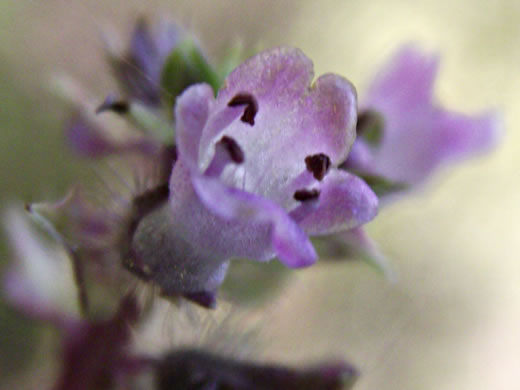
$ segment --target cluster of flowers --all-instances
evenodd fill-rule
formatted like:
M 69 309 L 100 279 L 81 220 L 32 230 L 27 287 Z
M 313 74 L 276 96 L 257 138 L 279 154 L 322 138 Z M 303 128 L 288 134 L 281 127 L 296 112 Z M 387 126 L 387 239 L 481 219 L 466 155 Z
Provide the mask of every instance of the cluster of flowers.
M 73 151 L 84 157 L 123 160 L 97 204 L 79 188 L 57 203 L 28 205 L 26 210 L 50 232 L 60 249 L 52 249 L 37 238 L 20 214 L 13 211 L 7 222 L 18 260 L 8 272 L 5 287 L 10 302 L 29 316 L 52 323 L 63 333 L 63 366 L 54 389 L 140 388 L 135 378 L 145 372 L 155 378 L 142 388 L 169 389 L 341 389 L 352 384 L 357 372 L 347 363 L 335 361 L 301 369 L 235 360 L 197 349 L 175 349 L 160 357 L 137 354 L 132 348 L 133 338 L 130 330 L 148 315 L 134 294 L 137 282 L 153 286 L 165 300 L 184 299 L 210 309 L 217 304 L 217 293 L 234 257 L 264 262 L 276 258 L 289 268 L 309 267 L 319 258 L 309 236 L 319 236 L 320 244 L 339 248 L 342 256 L 348 253 L 380 263 L 382 258 L 362 227 L 376 216 L 380 204 L 419 185 L 441 164 L 487 150 L 495 141 L 500 126 L 494 112 L 472 117 L 436 106 L 432 94 L 439 60 L 412 47 L 405 47 L 380 72 L 359 104 L 354 86 L 338 74 L 324 74 L 313 81 L 313 64 L 300 50 L 286 47 L 264 51 L 242 62 L 237 56 L 230 56 L 219 66 L 212 66 L 193 39 L 168 23 L 151 30 L 142 20 L 136 25 L 130 45 L 122 51 L 110 44 L 107 58 L 123 94 L 109 96 L 100 104 L 89 106 L 91 100 L 70 84 L 65 88 L 74 105 L 75 114 L 66 127 L 66 138 Z M 105 301 L 119 302 L 109 319 L 94 319 L 90 290 L 99 288 Z

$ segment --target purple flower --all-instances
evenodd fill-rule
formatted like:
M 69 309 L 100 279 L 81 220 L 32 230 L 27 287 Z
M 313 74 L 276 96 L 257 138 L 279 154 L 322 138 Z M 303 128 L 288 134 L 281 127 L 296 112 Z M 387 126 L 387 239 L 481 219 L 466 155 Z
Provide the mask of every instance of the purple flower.
M 182 40 L 183 34 L 175 24 L 165 22 L 155 25 L 152 31 L 145 20 L 141 19 L 135 24 L 130 44 L 125 53 L 121 55 L 117 53 L 110 53 L 110 63 L 118 81 L 129 97 L 151 106 L 159 106 L 161 98 L 161 92 L 160 85 L 162 68 L 169 54 Z
M 135 110 L 139 112 L 141 116 L 146 115 L 156 121 L 151 121 L 155 129 L 170 128 L 170 124 L 157 116 L 149 113 L 143 105 L 118 99 L 112 96 L 107 97 L 101 105 L 99 99 L 91 96 L 77 81 L 65 75 L 55 77 L 55 89 L 69 107 L 71 111 L 71 115 L 65 126 L 64 133 L 66 142 L 73 152 L 82 157 L 100 158 L 112 155 L 141 155 L 150 157 L 161 151 L 161 143 L 159 139 L 150 136 L 149 129 L 136 119 Z M 121 115 L 125 114 L 132 126 L 128 126 L 115 116 L 105 115 L 97 115 L 106 110 L 115 111 Z
M 322 235 L 355 228 L 371 220 L 377 213 L 378 198 L 363 180 L 336 167 L 344 161 L 354 140 L 357 107 L 355 89 L 346 79 L 333 74 L 322 75 L 311 85 L 314 70 L 311 61 L 298 49 L 280 48 L 261 53 L 242 64 L 230 74 L 215 99 L 211 86 L 202 84 L 190 87 L 177 100 L 175 115 L 178 156 L 170 178 L 168 203 L 142 218 L 133 235 L 132 253 L 141 275 L 157 283 L 166 294 L 186 292 L 209 301 L 224 278 L 229 259 L 239 256 L 266 262 L 276 256 L 286 265 L 293 268 L 310 266 L 318 257 L 307 235 Z
M 70 260 L 66 252 L 59 245 L 53 246 L 47 245 L 40 239 L 24 217 L 21 211 L 12 208 L 5 217 L 5 228 L 11 244 L 16 262 L 7 269 L 3 285 L 6 299 L 21 312 L 29 317 L 50 322 L 58 326 L 67 326 L 75 321 L 78 316 L 79 309 L 76 299 L 74 278 Z
M 438 57 L 422 53 L 414 47 L 407 46 L 399 51 L 395 57 L 386 65 L 370 87 L 361 108 L 358 124 L 358 137 L 345 165 L 347 169 L 364 174 L 381 176 L 406 186 L 417 184 L 428 177 L 442 163 L 449 162 L 487 151 L 495 142 L 500 131 L 500 120 L 495 112 L 487 112 L 471 116 L 442 108 L 433 101 L 433 89 L 438 67 Z
M 202 82 L 208 82 L 216 91 L 221 84 L 223 76 L 205 57 L 194 38 L 183 32 L 174 24 L 165 21 L 149 26 L 144 19 L 140 19 L 135 26 L 129 46 L 124 50 L 117 49 L 115 42 L 107 39 L 107 47 L 109 64 L 124 94 L 110 93 L 102 103 L 99 99 L 92 100 L 74 81 L 62 76 L 56 80 L 59 91 L 75 111 L 65 128 L 66 140 L 72 150 L 82 157 L 98 158 L 113 155 L 153 155 L 159 151 L 161 144 L 171 145 L 173 140 L 171 111 L 176 98 L 187 86 Z M 120 120 L 110 115 L 103 115 L 102 119 L 97 115 L 105 112 L 114 113 L 125 120 L 130 126 L 122 126 Z

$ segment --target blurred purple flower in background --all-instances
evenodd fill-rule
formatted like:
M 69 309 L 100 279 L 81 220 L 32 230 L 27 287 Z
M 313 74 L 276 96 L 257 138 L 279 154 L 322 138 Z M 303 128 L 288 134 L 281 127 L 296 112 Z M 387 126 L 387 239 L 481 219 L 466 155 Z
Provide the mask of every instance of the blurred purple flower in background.
M 346 169 L 369 175 L 376 175 L 403 185 L 403 189 L 421 182 L 429 177 L 438 166 L 488 151 L 495 144 L 502 128 L 498 113 L 488 112 L 472 116 L 445 109 L 436 104 L 433 99 L 434 84 L 438 69 L 438 56 L 425 54 L 413 46 L 405 46 L 384 66 L 369 88 L 366 95 L 362 101 L 357 128 L 358 137 L 344 166 Z
M 53 325 L 60 335 L 62 352 L 59 369 L 53 390 L 78 390 L 124 388 L 128 387 L 114 387 L 119 380 L 123 386 L 123 381 L 136 374 L 145 365 L 145 359 L 133 356 L 129 348 L 131 340 L 129 326 L 137 320 L 139 312 L 135 299 L 129 295 L 122 299 L 116 312 L 107 319 L 90 319 L 82 318 L 77 298 L 77 287 L 70 253 L 58 244 L 45 242 L 28 224 L 24 216 L 15 209 L 11 209 L 6 219 L 6 229 L 9 234 L 16 260 L 5 275 L 4 287 L 6 297 L 11 304 L 28 318 Z
M 129 98 L 134 99 L 151 106 L 160 106 L 162 94 L 161 87 L 161 75 L 164 64 L 167 58 L 184 37 L 183 33 L 177 25 L 166 21 L 154 24 L 152 29 L 145 20 L 141 19 L 135 25 L 129 46 L 121 53 L 119 48 L 108 47 L 109 63 L 118 82 Z
M 491 111 L 472 116 L 444 109 L 435 104 L 433 96 L 434 83 L 438 68 L 438 57 L 425 54 L 413 46 L 403 46 L 382 69 L 370 86 L 361 104 L 356 128 L 357 136 L 347 159 L 340 167 L 361 177 L 375 192 L 383 205 L 389 200 L 427 180 L 439 166 L 486 152 L 495 145 L 502 129 L 500 114 Z M 396 277 L 385 257 L 361 227 L 320 240 L 325 253 L 333 258 L 357 257 L 369 262 L 384 273 L 390 281 Z

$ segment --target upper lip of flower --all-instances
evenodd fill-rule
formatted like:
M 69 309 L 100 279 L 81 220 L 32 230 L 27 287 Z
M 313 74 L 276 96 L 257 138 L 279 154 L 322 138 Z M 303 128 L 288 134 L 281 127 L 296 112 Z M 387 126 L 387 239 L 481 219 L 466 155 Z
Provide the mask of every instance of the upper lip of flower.
M 238 67 L 228 78 L 216 99 L 208 85 L 196 85 L 187 90 L 177 99 L 176 114 L 176 131 L 179 161 L 175 167 L 170 182 L 172 206 L 181 201 L 185 187 L 191 187 L 202 204 L 215 215 L 226 220 L 240 221 L 253 225 L 269 225 L 272 230 L 270 246 L 285 264 L 296 267 L 312 264 L 316 259 L 316 254 L 306 234 L 323 234 L 355 227 L 373 218 L 377 210 L 377 198 L 363 181 L 336 168 L 346 157 L 355 137 L 356 108 L 356 95 L 354 87 L 344 78 L 331 74 L 320 76 L 311 87 L 313 74 L 311 61 L 298 49 L 280 48 L 259 54 Z M 189 180 L 185 180 L 186 176 L 178 173 L 183 170 L 188 172 Z

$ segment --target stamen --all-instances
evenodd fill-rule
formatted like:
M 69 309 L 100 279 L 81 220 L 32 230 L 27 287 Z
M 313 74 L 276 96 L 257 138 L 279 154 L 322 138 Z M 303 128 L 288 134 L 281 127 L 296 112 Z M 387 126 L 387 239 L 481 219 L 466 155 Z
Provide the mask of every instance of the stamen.
M 232 138 L 228 136 L 223 136 L 221 140 L 218 142 L 220 143 L 225 147 L 231 158 L 234 163 L 240 164 L 244 162 L 244 154 L 242 150 L 235 140 Z
M 228 104 L 229 107 L 235 107 L 239 106 L 246 105 L 246 107 L 242 116 L 241 119 L 242 122 L 250 124 L 252 126 L 255 124 L 254 119 L 258 110 L 258 105 L 255 98 L 251 94 L 245 93 L 239 93 L 230 100 Z
M 236 141 L 232 138 L 228 136 L 223 136 L 220 141 L 215 144 L 215 153 L 212 160 L 206 170 L 205 175 L 216 177 L 220 175 L 228 163 L 232 162 L 236 164 L 240 164 L 244 162 L 244 153 Z
M 307 190 L 309 189 L 300 189 L 302 190 L 297 190 L 294 194 L 294 198 L 295 200 L 303 202 L 317 199 L 319 197 L 320 191 L 317 189 L 313 189 Z
M 312 155 L 306 157 L 305 160 L 306 167 L 308 171 L 312 172 L 313 176 L 318 180 L 321 181 L 324 177 L 328 171 L 331 165 L 330 159 L 327 155 L 323 153 Z

